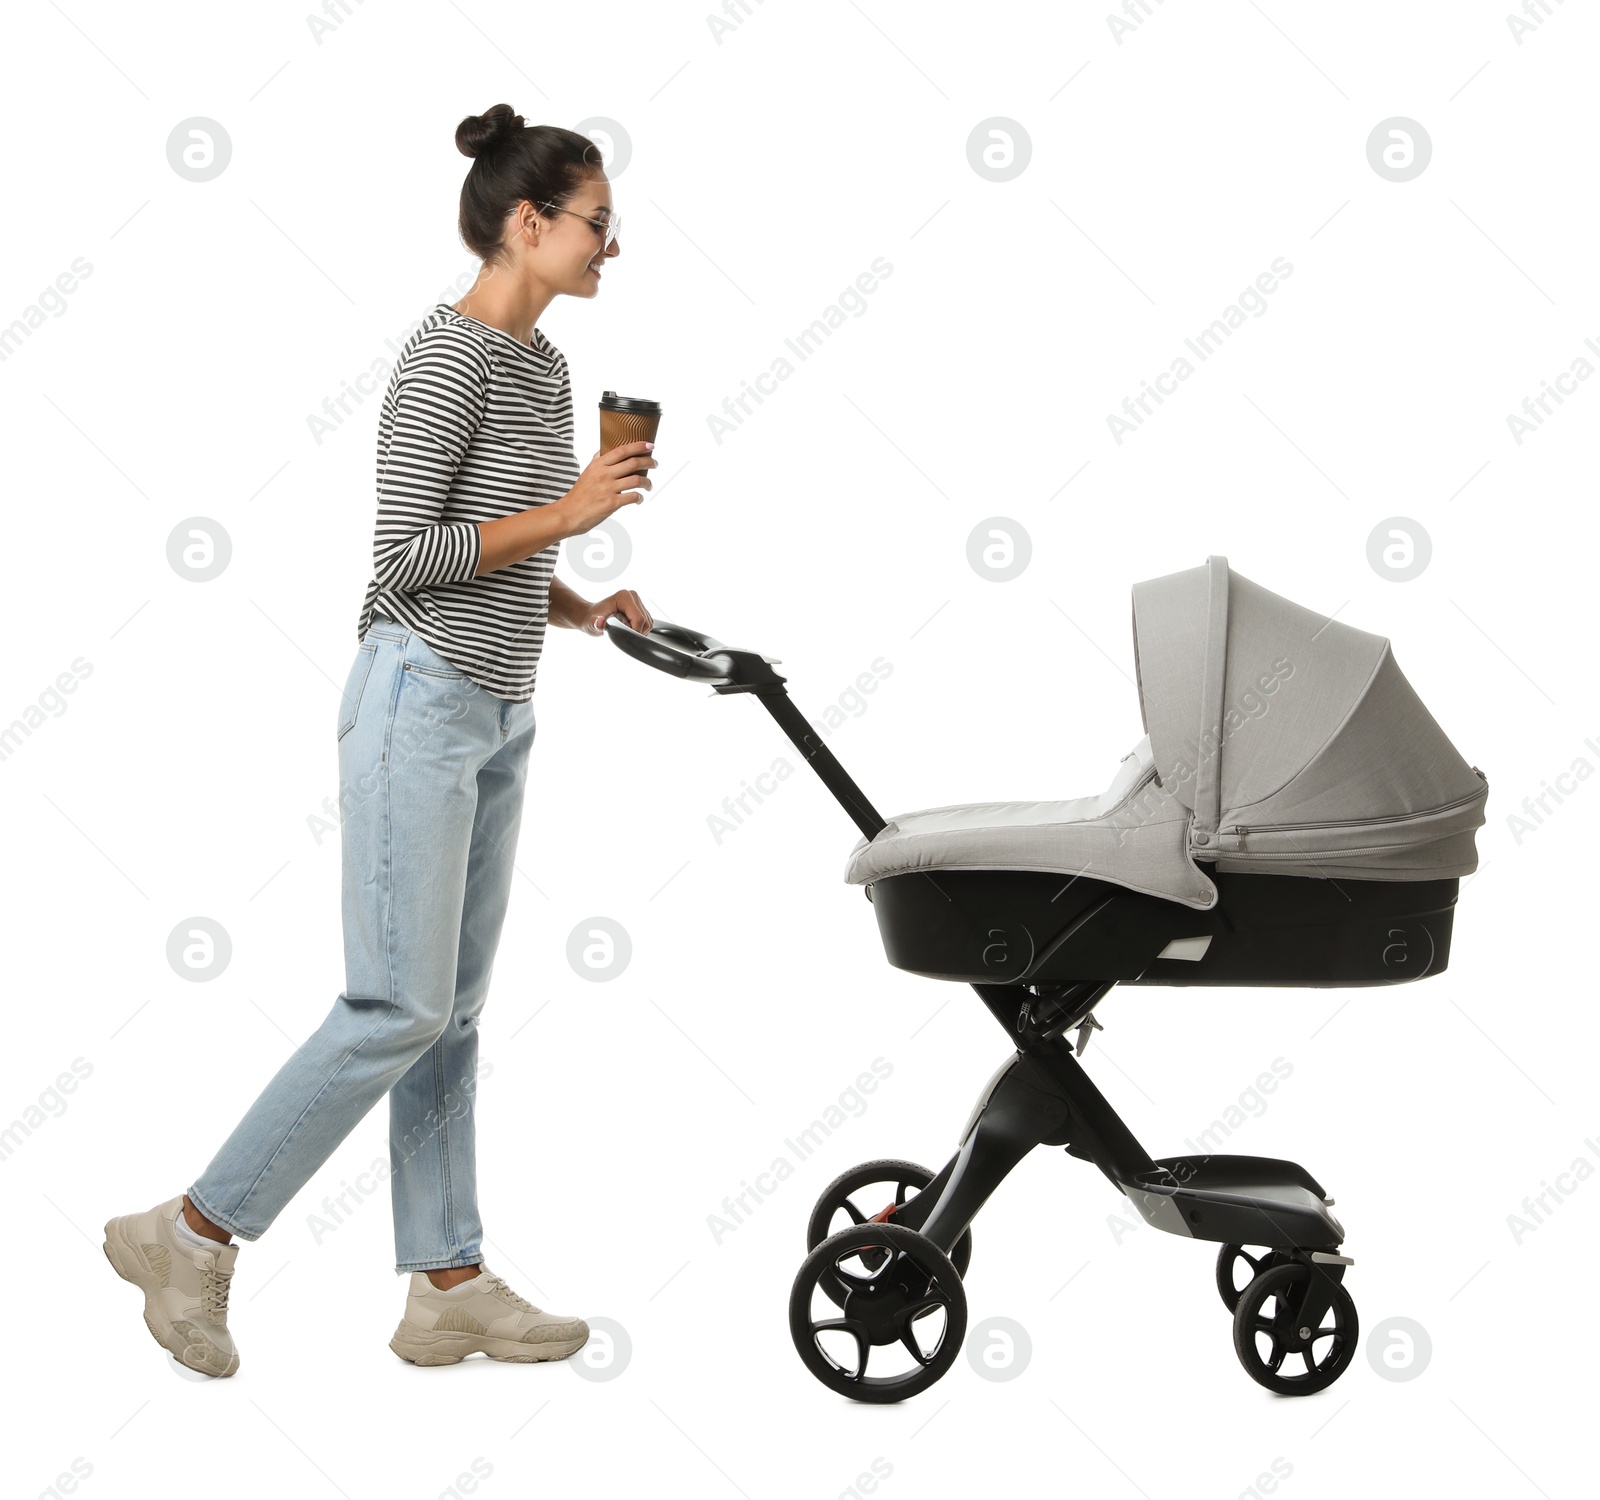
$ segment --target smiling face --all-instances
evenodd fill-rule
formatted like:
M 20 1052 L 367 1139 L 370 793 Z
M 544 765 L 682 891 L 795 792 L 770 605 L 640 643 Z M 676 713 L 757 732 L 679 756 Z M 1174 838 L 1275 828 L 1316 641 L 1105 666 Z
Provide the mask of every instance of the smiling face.
M 594 297 L 600 287 L 602 265 L 620 253 L 620 237 L 602 251 L 603 233 L 600 227 L 613 213 L 610 182 L 603 176 L 584 181 L 564 205 L 565 212 L 542 212 L 538 254 L 541 276 L 554 291 L 577 297 Z

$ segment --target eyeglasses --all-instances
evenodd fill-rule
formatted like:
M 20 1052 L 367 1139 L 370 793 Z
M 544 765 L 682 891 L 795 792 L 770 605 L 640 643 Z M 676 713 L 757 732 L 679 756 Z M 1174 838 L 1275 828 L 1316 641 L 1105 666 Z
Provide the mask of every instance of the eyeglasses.
M 580 218 L 602 232 L 603 238 L 602 252 L 607 251 L 620 232 L 620 215 L 611 215 L 605 220 L 592 219 L 569 210 L 547 204 L 540 206 L 554 212 L 567 213 Z

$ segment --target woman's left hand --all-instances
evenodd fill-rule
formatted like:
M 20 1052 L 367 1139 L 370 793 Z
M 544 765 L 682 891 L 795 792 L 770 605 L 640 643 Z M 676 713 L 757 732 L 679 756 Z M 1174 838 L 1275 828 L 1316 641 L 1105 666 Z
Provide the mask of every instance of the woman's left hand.
M 641 633 L 648 633 L 655 621 L 634 590 L 620 590 L 592 607 L 588 612 L 582 627 L 584 632 L 593 635 L 603 634 L 605 621 L 614 615 L 621 615 L 628 626 Z

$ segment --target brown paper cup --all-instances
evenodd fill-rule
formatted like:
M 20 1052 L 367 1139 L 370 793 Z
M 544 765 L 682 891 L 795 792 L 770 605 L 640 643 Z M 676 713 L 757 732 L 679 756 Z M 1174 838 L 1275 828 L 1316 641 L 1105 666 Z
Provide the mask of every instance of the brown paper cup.
M 659 403 L 642 398 L 618 397 L 615 392 L 607 391 L 602 398 L 599 407 L 600 431 L 600 449 L 602 453 L 623 444 L 640 441 L 654 441 L 662 415 Z M 650 471 L 645 468 L 633 472 L 644 475 Z

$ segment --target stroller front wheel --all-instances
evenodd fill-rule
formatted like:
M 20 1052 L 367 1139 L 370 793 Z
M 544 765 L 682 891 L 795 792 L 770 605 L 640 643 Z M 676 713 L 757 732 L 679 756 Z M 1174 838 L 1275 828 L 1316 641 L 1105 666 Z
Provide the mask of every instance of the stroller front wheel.
M 1313 1273 L 1310 1266 L 1293 1260 L 1264 1270 L 1242 1290 L 1234 1315 L 1234 1346 L 1240 1362 L 1253 1379 L 1276 1394 L 1295 1396 L 1312 1394 L 1332 1384 L 1348 1366 L 1356 1352 L 1359 1328 L 1355 1305 L 1343 1285 L 1334 1285 L 1329 1309 L 1316 1323 L 1315 1328 L 1297 1327 L 1297 1311 Z
M 1285 1260 L 1282 1252 L 1264 1247 L 1250 1247 L 1232 1243 L 1221 1246 L 1216 1266 L 1216 1279 L 1219 1296 L 1230 1313 L 1235 1312 L 1241 1296 L 1256 1277 Z M 1239 1270 L 1242 1265 L 1248 1273 L 1241 1284 L 1239 1278 Z M 1259 1250 L 1259 1254 L 1252 1254 L 1251 1249 Z
M 866 1403 L 893 1403 L 920 1392 L 938 1380 L 956 1360 L 966 1331 L 967 1307 L 961 1277 L 938 1245 L 913 1229 L 884 1222 L 869 1222 L 844 1228 L 815 1247 L 800 1267 L 791 1294 L 789 1312 L 791 1335 L 803 1363 L 818 1380 L 835 1392 Z M 848 1288 L 842 1306 L 817 1305 L 818 1295 L 833 1296 L 823 1283 L 834 1279 Z

